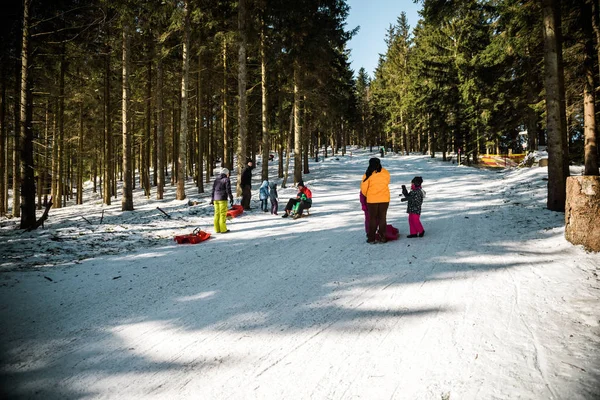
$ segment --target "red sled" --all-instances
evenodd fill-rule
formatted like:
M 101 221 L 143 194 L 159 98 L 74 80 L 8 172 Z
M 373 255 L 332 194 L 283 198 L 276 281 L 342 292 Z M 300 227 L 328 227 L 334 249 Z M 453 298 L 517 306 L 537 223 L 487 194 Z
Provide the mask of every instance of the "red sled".
M 241 205 L 232 205 L 230 209 L 227 212 L 227 217 L 235 218 L 243 213 L 243 206 Z
M 196 244 L 208 240 L 212 234 L 203 231 L 199 229 L 195 229 L 192 234 L 174 236 L 174 240 L 179 244 Z

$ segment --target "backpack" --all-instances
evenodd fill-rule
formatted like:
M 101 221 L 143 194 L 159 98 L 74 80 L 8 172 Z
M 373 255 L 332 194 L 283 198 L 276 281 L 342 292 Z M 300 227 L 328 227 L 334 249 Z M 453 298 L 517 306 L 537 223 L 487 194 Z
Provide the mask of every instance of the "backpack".
M 391 241 L 399 239 L 400 235 L 399 234 L 399 229 L 398 229 L 394 227 L 390 224 L 387 224 L 386 229 L 386 239 L 389 241 Z

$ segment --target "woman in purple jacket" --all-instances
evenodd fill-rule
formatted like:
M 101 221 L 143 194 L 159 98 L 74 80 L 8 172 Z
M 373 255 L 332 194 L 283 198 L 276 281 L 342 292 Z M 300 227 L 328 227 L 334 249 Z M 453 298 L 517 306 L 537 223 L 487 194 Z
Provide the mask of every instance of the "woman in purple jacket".
M 226 168 L 222 168 L 219 176 L 214 180 L 211 196 L 211 205 L 214 205 L 215 214 L 214 215 L 214 228 L 216 233 L 225 233 L 230 232 L 226 225 L 227 203 L 227 198 L 231 199 L 229 204 L 233 205 L 233 197 L 231 189 L 231 183 L 229 177 L 229 170 Z

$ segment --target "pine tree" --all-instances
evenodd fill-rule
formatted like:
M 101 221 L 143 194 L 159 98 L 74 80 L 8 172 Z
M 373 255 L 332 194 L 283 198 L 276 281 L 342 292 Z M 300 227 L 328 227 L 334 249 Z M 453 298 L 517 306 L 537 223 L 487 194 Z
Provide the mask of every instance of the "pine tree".
M 122 120 L 122 150 L 123 156 L 122 167 L 123 177 L 122 198 L 121 205 L 122 211 L 133 211 L 133 193 L 132 189 L 133 183 L 132 158 L 130 124 L 130 91 L 129 82 L 130 64 L 129 60 L 130 56 L 130 35 L 131 29 L 128 24 L 130 22 L 125 20 L 122 29 Z
M 177 176 L 177 187 L 176 200 L 182 200 L 186 198 L 185 189 L 186 176 L 187 152 L 188 126 L 188 102 L 189 60 L 190 56 L 189 52 L 190 42 L 190 5 L 189 0 L 183 1 L 183 35 L 182 58 L 181 91 L 181 106 L 180 127 Z
M 30 82 L 29 70 L 30 66 L 29 42 L 30 38 L 30 16 L 31 0 L 25 0 L 23 10 L 22 48 L 21 63 L 21 84 L 20 107 L 20 138 L 19 142 L 21 151 L 20 161 L 21 189 L 21 194 L 22 195 L 20 229 L 30 229 L 35 228 L 36 217 L 35 206 L 35 191 L 34 168 L 33 145 L 33 129 L 31 123 L 32 120 L 31 115 L 32 110 Z
M 559 0 L 541 0 L 543 14 L 544 38 L 545 49 L 544 54 L 544 71 L 546 95 L 546 104 L 548 139 L 548 153 L 549 157 L 548 172 L 548 191 L 547 208 L 553 211 L 564 211 L 566 196 L 566 180 L 569 175 L 568 161 L 567 134 L 566 129 L 564 77 L 562 55 L 562 42 L 560 8 Z

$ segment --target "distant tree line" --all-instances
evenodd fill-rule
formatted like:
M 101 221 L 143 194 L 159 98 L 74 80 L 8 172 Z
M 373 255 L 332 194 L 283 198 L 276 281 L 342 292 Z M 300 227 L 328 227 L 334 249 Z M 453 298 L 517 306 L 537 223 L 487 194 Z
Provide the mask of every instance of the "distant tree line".
M 365 132 L 365 142 L 384 144 L 398 152 L 428 152 L 433 158 L 438 151 L 445 160 L 447 152 L 460 152 L 471 162 L 477 162 L 478 154 L 488 151 L 502 153 L 523 151 L 519 133 L 527 130 L 527 149 L 535 151 L 540 145 L 547 146 L 549 157 L 548 209 L 563 211 L 565 202 L 565 183 L 569 173 L 568 164 L 572 162 L 585 164 L 585 175 L 598 175 L 598 135 L 595 122 L 600 52 L 600 29 L 597 0 L 566 1 L 554 0 L 422 0 L 421 19 L 412 32 L 404 12 L 388 30 L 386 38 L 387 50 L 381 57 L 372 79 L 362 68 L 358 73 L 356 85 L 357 90 L 358 130 Z

